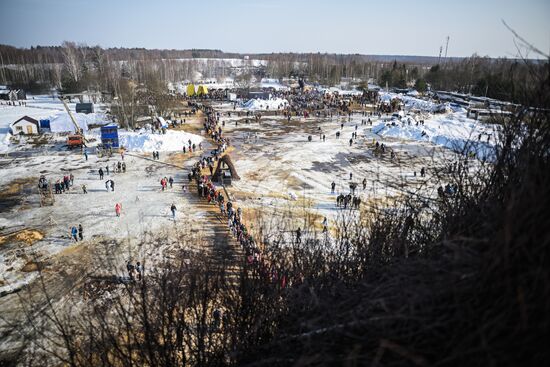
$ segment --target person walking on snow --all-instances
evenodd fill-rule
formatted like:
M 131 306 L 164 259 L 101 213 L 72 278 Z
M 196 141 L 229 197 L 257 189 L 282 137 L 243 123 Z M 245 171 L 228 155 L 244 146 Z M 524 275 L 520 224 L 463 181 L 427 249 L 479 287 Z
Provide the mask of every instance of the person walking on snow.
M 114 192 L 115 184 L 113 180 L 110 180 L 110 184 L 111 190 L 112 191 Z
M 83 239 L 83 229 L 82 224 L 79 224 L 78 227 L 78 233 L 80 241 L 84 240 Z
M 173 202 L 170 209 L 172 213 L 172 217 L 175 222 L 176 216 L 176 211 L 177 209 L 174 203 Z
M 103 180 L 104 176 L 104 173 L 102 168 L 100 168 L 99 171 L 98 170 L 100 180 Z
M 78 231 L 76 227 L 74 225 L 71 229 L 71 235 L 75 242 L 78 242 L 78 239 L 77 234 L 78 236 Z
M 122 206 L 121 205 L 120 203 L 116 203 L 115 208 L 115 212 L 117 217 L 120 217 L 121 211 Z
M 170 186 L 171 189 L 173 187 L 173 183 L 174 181 L 172 177 L 170 176 L 168 181 Z

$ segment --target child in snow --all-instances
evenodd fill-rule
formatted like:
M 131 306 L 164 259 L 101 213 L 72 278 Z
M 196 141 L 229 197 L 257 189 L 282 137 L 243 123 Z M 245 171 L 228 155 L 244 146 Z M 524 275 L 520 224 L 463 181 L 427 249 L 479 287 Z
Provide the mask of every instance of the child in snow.
M 121 211 L 122 206 L 121 205 L 120 203 L 116 203 L 115 208 L 115 212 L 117 217 L 120 217 Z

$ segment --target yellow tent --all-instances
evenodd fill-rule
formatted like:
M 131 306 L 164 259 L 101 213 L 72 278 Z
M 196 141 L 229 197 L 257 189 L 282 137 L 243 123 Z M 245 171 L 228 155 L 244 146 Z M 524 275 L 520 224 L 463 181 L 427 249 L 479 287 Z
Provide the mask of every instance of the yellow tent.
M 199 85 L 198 92 L 196 93 L 200 96 L 203 96 L 209 93 L 208 92 L 207 86 L 203 85 Z
M 195 95 L 195 88 L 194 84 L 188 84 L 187 87 L 187 96 L 191 97 Z

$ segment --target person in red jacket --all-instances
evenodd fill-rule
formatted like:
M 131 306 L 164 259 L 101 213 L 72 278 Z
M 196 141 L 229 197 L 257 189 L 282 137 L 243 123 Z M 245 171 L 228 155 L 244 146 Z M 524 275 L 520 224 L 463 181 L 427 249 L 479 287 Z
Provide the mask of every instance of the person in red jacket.
M 122 206 L 120 203 L 116 203 L 115 208 L 115 212 L 117 217 L 120 217 Z

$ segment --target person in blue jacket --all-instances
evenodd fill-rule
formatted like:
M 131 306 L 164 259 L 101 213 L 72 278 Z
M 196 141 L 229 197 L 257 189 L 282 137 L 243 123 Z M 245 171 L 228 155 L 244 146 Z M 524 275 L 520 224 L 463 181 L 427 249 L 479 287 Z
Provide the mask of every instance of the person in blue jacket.
M 71 234 L 72 238 L 76 241 L 74 242 L 78 242 L 78 230 L 74 225 L 71 229 Z

